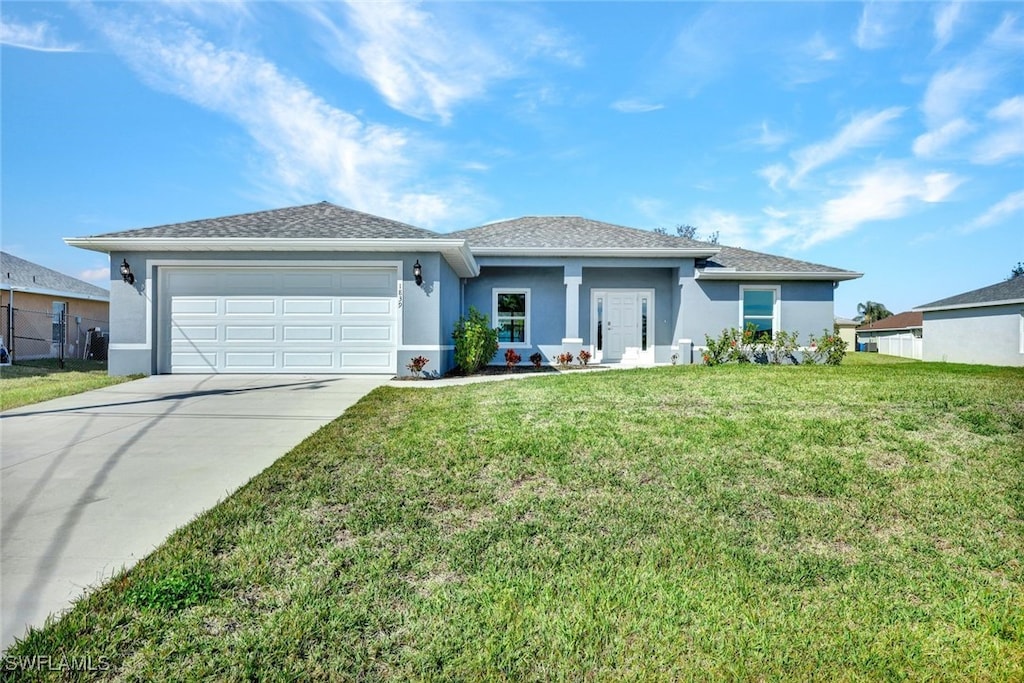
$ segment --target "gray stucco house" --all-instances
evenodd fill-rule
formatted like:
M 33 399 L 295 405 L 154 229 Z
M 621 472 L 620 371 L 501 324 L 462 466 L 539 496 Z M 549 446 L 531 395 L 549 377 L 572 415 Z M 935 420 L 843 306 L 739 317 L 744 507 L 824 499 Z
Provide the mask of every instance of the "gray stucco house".
M 924 360 L 1007 366 L 1024 366 L 1024 277 L 1016 277 L 1009 280 L 919 306 L 915 310 L 923 312 Z
M 538 350 L 548 361 L 563 351 L 591 350 L 596 362 L 640 365 L 692 361 L 705 335 L 750 322 L 765 330 L 799 330 L 804 338 L 833 327 L 833 289 L 842 281 L 860 277 L 861 273 L 575 217 L 528 217 L 442 234 L 323 202 L 316 204 L 65 240 L 71 245 L 111 255 L 110 373 L 404 373 L 411 357 L 429 357 L 428 370 L 444 373 L 453 366 L 452 329 L 471 306 L 487 314 L 500 332 L 501 348 L 516 348 L 524 360 Z M 503 349 L 493 361 L 502 363 Z

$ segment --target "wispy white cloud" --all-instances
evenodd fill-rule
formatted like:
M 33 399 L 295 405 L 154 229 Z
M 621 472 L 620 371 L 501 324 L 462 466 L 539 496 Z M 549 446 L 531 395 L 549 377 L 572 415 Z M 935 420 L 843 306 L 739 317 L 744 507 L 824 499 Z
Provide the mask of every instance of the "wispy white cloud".
M 857 115 L 832 138 L 797 150 L 791 154 L 796 166 L 789 180 L 790 186 L 794 186 L 805 176 L 812 171 L 845 156 L 854 150 L 878 144 L 892 133 L 891 123 L 900 117 L 905 111 L 905 107 L 891 107 L 875 113 L 865 112 Z
M 760 125 L 758 136 L 752 142 L 756 145 L 764 148 L 768 150 L 773 150 L 777 149 L 788 142 L 791 137 L 789 133 L 772 128 L 768 121 L 762 121 Z
M 756 248 L 762 244 L 757 235 L 756 227 L 758 223 L 758 218 L 744 216 L 738 213 L 703 207 L 695 210 L 693 224 L 699 227 L 699 235 L 719 234 L 719 243 L 727 245 L 748 248 Z
M 873 169 L 852 180 L 845 194 L 825 202 L 820 210 L 816 226 L 806 235 L 802 246 L 807 247 L 837 238 L 854 230 L 865 223 L 901 218 L 921 205 L 945 201 L 961 183 L 962 179 L 950 173 L 915 173 L 896 164 Z
M 610 105 L 612 109 L 624 113 L 645 113 L 660 110 L 664 108 L 663 104 L 652 103 L 637 99 L 622 99 L 614 102 Z
M 921 108 L 929 128 L 936 128 L 954 119 L 961 117 L 966 106 L 987 92 L 996 75 L 994 71 L 986 62 L 975 59 L 936 73 L 931 79 L 926 89 Z
M 935 51 L 941 50 L 949 43 L 953 36 L 956 25 L 962 13 L 963 7 L 963 3 L 959 1 L 954 1 L 938 6 L 935 11 L 934 16 Z
M 324 37 L 322 41 L 336 67 L 354 73 L 368 81 L 392 108 L 414 117 L 427 120 L 436 118 L 445 123 L 450 121 L 456 107 L 465 102 L 482 98 L 494 83 L 528 74 L 527 62 L 542 59 L 575 68 L 583 64 L 582 54 L 567 35 L 555 28 L 544 25 L 527 14 L 504 8 L 486 10 L 466 5 L 452 6 L 397 2 L 380 3 L 350 2 L 343 5 L 328 3 L 295 5 L 316 24 Z
M 45 21 L 41 21 L 27 24 L 5 19 L 0 19 L 0 44 L 30 50 L 46 52 L 74 52 L 80 49 L 79 44 L 63 42 L 56 34 L 56 29 Z
M 130 11 L 108 11 L 105 6 L 94 6 L 86 12 L 115 50 L 149 85 L 224 116 L 240 125 L 252 138 L 267 164 L 267 185 L 298 200 L 329 197 L 365 211 L 379 213 L 429 227 L 464 210 L 456 189 L 443 194 L 420 186 L 416 172 L 421 164 L 413 148 L 415 142 L 405 130 L 364 122 L 352 114 L 328 104 L 301 81 L 283 74 L 274 64 L 257 55 L 215 45 L 194 28 L 178 20 L 144 18 Z
M 974 126 L 964 119 L 958 118 L 947 122 L 940 127 L 923 133 L 914 140 L 913 149 L 914 155 L 920 158 L 931 159 L 939 156 L 952 145 L 975 130 Z
M 1024 96 L 1017 96 L 1003 101 L 989 112 L 987 118 L 993 122 L 994 128 L 975 145 L 970 158 L 972 162 L 980 164 L 995 164 L 1024 154 Z
M 999 224 L 1016 214 L 1024 212 L 1024 188 L 1006 196 L 968 224 L 962 231 L 968 233 L 973 232 Z
M 900 9 L 899 3 L 868 0 L 863 6 L 859 22 L 853 37 L 854 42 L 861 50 L 872 50 L 882 48 L 888 45 L 895 30 Z
M 773 164 L 758 170 L 757 175 L 765 179 L 769 184 L 770 188 L 774 191 L 778 191 L 778 183 L 787 176 L 789 172 L 786 166 L 782 164 Z

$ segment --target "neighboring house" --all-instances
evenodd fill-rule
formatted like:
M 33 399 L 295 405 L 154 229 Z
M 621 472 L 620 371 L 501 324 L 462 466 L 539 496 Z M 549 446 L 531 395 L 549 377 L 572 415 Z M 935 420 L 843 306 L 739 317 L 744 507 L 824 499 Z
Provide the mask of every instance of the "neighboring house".
M 60 354 L 62 340 L 65 357 L 81 358 L 86 351 L 90 328 L 107 330 L 109 318 L 109 292 L 102 288 L 4 252 L 0 252 L 0 331 L 4 344 L 14 358 L 22 360 L 55 357 Z
M 922 316 L 920 312 L 910 311 L 890 316 L 859 327 L 856 329 L 858 343 L 867 345 L 865 350 L 877 351 L 882 354 L 891 355 L 921 360 L 923 351 Z
M 125 262 L 135 283 L 116 281 L 112 288 L 110 373 L 403 373 L 410 359 L 421 354 L 431 360 L 426 370 L 444 373 L 453 366 L 452 329 L 471 306 L 487 314 L 500 332 L 501 348 L 516 348 L 525 362 L 536 351 L 549 360 L 563 351 L 591 350 L 597 363 L 690 363 L 705 335 L 751 323 L 766 331 L 798 330 L 802 339 L 832 327 L 834 286 L 861 273 L 575 217 L 527 217 L 444 235 L 326 203 L 65 240 L 73 246 L 109 253 L 114 273 Z M 492 362 L 504 362 L 502 349 Z
M 834 327 L 842 340 L 846 343 L 848 352 L 857 350 L 856 328 L 861 324 L 854 320 L 841 317 L 834 317 Z
M 1024 366 L 1024 277 L 1019 276 L 1003 282 L 919 306 L 915 309 L 923 314 L 923 327 L 927 342 L 924 355 L 924 360 L 1009 366 Z

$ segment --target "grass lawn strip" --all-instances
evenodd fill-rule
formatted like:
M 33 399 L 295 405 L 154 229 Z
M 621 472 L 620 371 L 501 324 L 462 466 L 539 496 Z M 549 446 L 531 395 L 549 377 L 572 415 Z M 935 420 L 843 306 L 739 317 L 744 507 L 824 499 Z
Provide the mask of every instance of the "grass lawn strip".
M 880 364 L 875 359 L 841 367 L 675 367 L 550 377 L 419 391 L 381 387 L 212 510 L 177 532 L 156 552 L 7 653 L 103 657 L 117 678 L 480 679 L 937 679 L 1020 680 L 1024 675 L 1024 370 L 917 363 Z M 58 675 L 34 670 L 26 678 Z
M 0 410 L 7 410 L 80 393 L 137 379 L 141 375 L 123 376 L 108 376 L 105 364 L 91 361 L 75 361 L 66 369 L 60 369 L 55 360 L 26 361 L 10 366 L 0 367 Z

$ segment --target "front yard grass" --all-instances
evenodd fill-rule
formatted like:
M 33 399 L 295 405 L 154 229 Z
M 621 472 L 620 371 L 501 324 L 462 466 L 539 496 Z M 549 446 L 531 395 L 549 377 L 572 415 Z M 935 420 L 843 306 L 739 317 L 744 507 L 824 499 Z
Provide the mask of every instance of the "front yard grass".
M 65 369 L 59 368 L 56 360 L 21 361 L 14 365 L 0 367 L 0 410 L 6 410 L 109 386 L 135 379 L 140 376 L 108 376 L 105 363 L 77 360 L 67 363 Z
M 152 555 L 7 652 L 7 657 L 89 657 L 110 669 L 86 674 L 132 680 L 262 679 L 529 680 L 1022 680 L 1024 667 L 1024 369 L 874 362 L 840 367 L 675 367 L 555 376 L 436 389 L 379 388 L 218 506 L 179 531 Z M 25 677 L 70 675 L 36 671 Z

